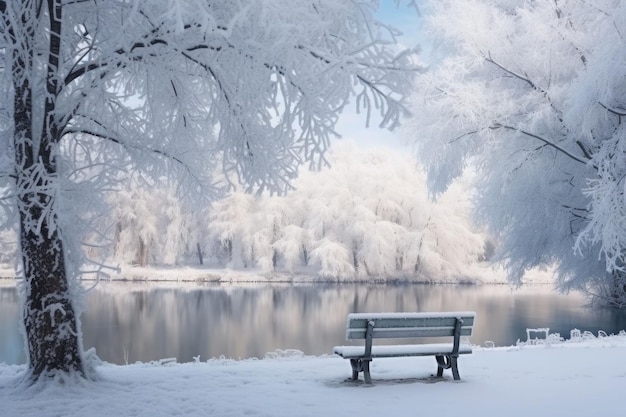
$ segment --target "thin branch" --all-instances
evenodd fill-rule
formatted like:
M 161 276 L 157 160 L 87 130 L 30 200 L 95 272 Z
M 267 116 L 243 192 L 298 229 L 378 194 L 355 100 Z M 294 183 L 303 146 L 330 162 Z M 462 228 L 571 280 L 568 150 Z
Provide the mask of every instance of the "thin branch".
M 72 71 L 65 77 L 64 82 L 64 86 L 66 86 L 87 73 L 99 69 L 104 68 L 109 66 L 107 62 L 100 62 L 98 63 L 92 63 L 88 64 L 78 67 L 73 71 Z M 117 64 L 118 68 L 121 64 L 119 61 Z
M 381 98 L 388 103 L 393 103 L 399 109 L 403 111 L 404 115 L 409 116 L 411 113 L 399 100 L 395 99 L 388 94 L 383 91 L 373 82 L 364 78 L 364 77 L 360 75 L 356 75 L 356 77 L 360 82 L 368 87 L 377 94 Z
M 589 160 L 593 159 L 592 158 L 591 154 L 589 152 L 588 148 L 579 140 L 577 140 L 576 143 L 579 147 L 583 153 L 585 157 Z
M 533 89 L 540 92 L 546 96 L 548 95 L 547 91 L 540 87 L 536 85 L 533 81 L 528 78 L 513 71 L 505 67 L 501 64 L 497 62 L 491 57 L 490 51 L 485 58 L 486 61 L 498 67 L 503 71 L 520 80 L 526 83 Z
M 71 129 L 64 131 L 63 135 L 72 134 L 84 134 L 109 141 L 117 144 L 123 147 L 129 148 L 133 148 L 140 151 L 146 150 L 150 152 L 169 159 L 173 160 L 181 165 L 186 167 L 185 163 L 177 157 L 166 152 L 158 149 L 152 148 L 146 148 L 136 145 L 129 144 L 118 139 L 118 138 L 93 131 L 83 129 L 77 130 Z
M 473 131 L 470 131 L 462 134 L 458 136 L 453 139 L 449 140 L 448 143 L 451 144 L 458 141 L 467 136 L 471 136 L 471 135 L 479 133 L 478 129 Z
M 609 112 L 617 116 L 626 116 L 626 110 L 624 109 L 618 109 L 610 107 L 602 103 L 603 102 L 598 102 L 598 104 Z
M 491 129 L 504 129 L 513 131 L 521 133 L 527 136 L 531 137 L 540 141 L 560 152 L 572 159 L 583 164 L 587 165 L 590 159 L 583 159 L 575 155 L 558 145 L 540 136 L 522 129 L 516 128 L 511 126 L 505 125 L 498 123 L 496 123 L 489 128 Z

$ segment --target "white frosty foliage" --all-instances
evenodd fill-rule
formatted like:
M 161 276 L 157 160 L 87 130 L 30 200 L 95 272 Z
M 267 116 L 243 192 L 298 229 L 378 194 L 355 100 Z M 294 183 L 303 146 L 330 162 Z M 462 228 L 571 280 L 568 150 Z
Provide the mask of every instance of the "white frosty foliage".
M 95 239 L 93 234 L 85 237 L 103 210 L 92 196 L 114 189 L 124 189 L 119 180 L 131 170 L 158 179 L 176 172 L 180 190 L 195 196 L 213 197 L 224 185 L 211 181 L 217 171 L 225 172 L 229 181 L 245 183 L 250 189 L 284 190 L 302 161 L 319 164 L 330 141 L 338 114 L 355 95 L 364 112 L 379 111 L 385 127 L 394 127 L 403 111 L 402 96 L 415 69 L 408 54 L 403 53 L 392 43 L 394 31 L 373 19 L 377 1 L 318 2 L 277 0 L 221 2 L 167 0 L 162 2 L 72 2 L 62 5 L 61 62 L 58 72 L 59 89 L 52 107 L 60 128 L 59 136 L 51 139 L 60 185 L 36 164 L 19 185 L 31 188 L 23 191 L 49 193 L 51 205 L 43 207 L 42 219 L 59 213 L 64 237 L 99 247 L 110 235 Z M 0 180 L 9 186 L 0 201 L 10 220 L 15 219 L 13 182 L 14 166 L 11 71 L 0 70 L 0 92 L 6 99 L 0 107 Z M 135 237 L 148 245 L 157 232 L 153 209 L 159 204 L 135 208 L 137 219 L 125 218 L 118 207 L 119 225 L 123 222 L 119 249 Z M 167 246 L 153 256 L 166 263 L 179 262 L 171 256 L 181 244 L 176 234 L 178 215 L 174 212 L 159 214 L 170 219 Z M 23 138 L 38 146 L 43 109 L 33 105 L 33 138 Z M 40 104 L 47 73 L 32 73 L 35 103 Z M 41 219 L 26 219 L 23 226 L 38 233 Z M 3 68 L 10 68 L 10 49 L 2 49 Z M 77 256 L 78 243 L 67 242 Z M 3 34 L 10 20 L 1 20 Z M 69 203 L 55 206 L 57 197 Z M 175 203 L 162 202 L 176 211 Z M 53 233 L 57 222 L 49 221 Z M 128 258 L 137 258 L 131 250 Z M 128 200 L 128 205 L 142 203 Z
M 204 212 L 193 207 L 178 196 L 172 188 L 164 185 L 158 187 L 146 184 L 140 185 L 132 181 L 125 189 L 109 194 L 108 199 L 113 208 L 105 222 L 114 232 L 111 237 L 113 244 L 113 258 L 118 262 L 125 264 L 136 264 L 144 266 L 148 264 L 179 265 L 189 261 L 197 251 L 197 245 L 202 244 L 197 224 L 204 224 Z M 100 229 L 105 229 L 103 224 Z
M 414 102 L 415 122 L 411 129 L 421 158 L 426 162 L 431 186 L 435 192 L 440 192 L 469 166 L 476 171 L 477 197 L 476 214 L 499 238 L 500 255 L 509 262 L 509 271 L 513 280 L 518 280 L 529 267 L 558 263 L 561 289 L 582 288 L 594 292 L 606 277 L 610 283 L 623 269 L 625 244 L 624 175 L 626 171 L 623 118 L 626 114 L 626 71 L 624 45 L 626 3 L 612 0 L 523 2 L 504 0 L 432 0 L 423 7 L 430 34 L 439 48 L 440 58 L 429 72 L 418 77 Z
M 600 246 L 599 257 L 606 257 L 606 269 L 623 271 L 626 264 L 626 205 L 625 194 L 626 159 L 625 155 L 626 147 L 626 56 L 626 6 L 620 2 L 604 2 L 600 6 L 605 13 L 597 13 L 591 27 L 597 44 L 588 45 L 588 64 L 576 82 L 577 89 L 573 91 L 569 102 L 571 109 L 566 115 L 566 121 L 594 146 L 593 164 L 597 171 L 597 176 L 590 178 L 583 192 L 590 198 L 590 222 L 579 238 L 578 243 L 582 246 L 590 244 Z
M 76 1 L 48 0 L 0 1 L 0 221 L 20 223 L 20 266 L 23 271 L 24 319 L 33 377 L 57 370 L 84 374 L 78 314 L 74 314 L 75 286 L 85 259 L 100 268 L 100 260 L 91 258 L 111 236 L 110 230 L 92 228 L 106 223 L 99 197 L 109 191 L 119 189 L 129 176 L 154 184 L 176 178 L 178 196 L 185 194 L 208 199 L 221 193 L 224 184 L 214 182 L 215 171 L 251 190 L 285 191 L 302 161 L 321 165 L 339 113 L 353 98 L 366 113 L 379 112 L 385 127 L 393 128 L 405 110 L 402 102 L 414 70 L 410 56 L 391 42 L 394 32 L 373 19 L 378 1 L 242 0 L 215 2 L 198 0 Z M 115 224 L 121 246 L 138 239 L 140 252 L 133 256 L 138 263 L 147 263 L 147 248 L 163 233 L 164 243 L 154 255 L 164 262 L 174 263 L 181 241 L 180 209 L 165 194 L 126 203 L 133 210 L 118 212 Z M 252 256 L 267 267 L 271 250 L 257 251 L 266 246 L 271 233 L 257 233 L 247 245 L 257 250 Z M 64 305 L 63 311 L 52 307 L 57 301 Z M 47 304 L 54 312 L 53 320 L 47 315 Z M 68 338 L 67 324 L 75 328 Z
M 225 262 L 232 267 L 257 267 L 266 271 L 313 272 L 324 278 L 341 280 L 368 279 L 408 279 L 415 277 L 433 280 L 472 276 L 472 266 L 484 259 L 485 237 L 474 228 L 468 218 L 470 207 L 467 185 L 458 183 L 436 203 L 428 199 L 424 176 L 415 166 L 411 159 L 390 151 L 362 151 L 350 144 L 335 147 L 330 156 L 331 168 L 316 172 L 302 172 L 294 183 L 295 189 L 283 197 L 252 197 L 241 192 L 233 194 L 213 204 L 208 227 Z
M 314 248 L 311 252 L 311 257 L 312 263 L 318 267 L 318 274 L 323 277 L 337 279 L 341 280 L 354 277 L 355 270 L 352 259 L 352 252 L 346 246 L 339 242 L 333 241 L 327 238 L 323 238 L 317 242 Z
M 305 263 L 303 251 L 306 248 L 312 246 L 309 231 L 299 226 L 292 224 L 282 227 L 282 236 L 272 244 L 272 248 L 281 255 L 285 269 L 289 272 L 293 272 L 299 267 Z

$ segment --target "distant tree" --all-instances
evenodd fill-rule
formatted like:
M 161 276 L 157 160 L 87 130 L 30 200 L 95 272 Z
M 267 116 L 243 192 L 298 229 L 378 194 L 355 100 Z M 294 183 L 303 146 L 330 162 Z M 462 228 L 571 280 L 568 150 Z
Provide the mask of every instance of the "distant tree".
M 0 89 L 4 98 L 0 105 L 0 172 L 11 193 L 0 201 L 19 223 L 23 308 L 30 378 L 54 374 L 86 374 L 76 302 L 80 289 L 77 283 L 82 262 L 80 242 L 100 208 L 94 196 L 114 186 L 125 173 L 134 172 L 157 177 L 180 174 L 180 189 L 197 196 L 216 192 L 209 175 L 219 169 L 254 190 L 283 190 L 303 159 L 319 165 L 331 137 L 339 113 L 353 97 L 364 112 L 380 111 L 383 126 L 394 127 L 403 111 L 401 100 L 408 87 L 412 67 L 410 53 L 398 52 L 394 31 L 373 20 L 378 1 L 292 0 L 238 0 L 218 3 L 206 0 L 122 1 L 0 0 Z
M 414 103 L 416 117 L 411 131 L 419 154 L 428 167 L 430 184 L 437 193 L 469 166 L 476 171 L 477 196 L 476 213 L 498 238 L 499 255 L 507 260 L 511 278 L 517 282 L 527 268 L 556 263 L 561 290 L 582 289 L 614 305 L 626 304 L 626 274 L 624 270 L 626 251 L 626 215 L 624 196 L 626 166 L 623 118 L 626 114 L 626 71 L 624 47 L 626 32 L 626 3 L 612 0 L 555 0 L 533 1 L 489 0 L 432 0 L 422 9 L 433 41 L 440 52 L 431 70 L 419 77 Z
M 220 253 L 224 253 L 228 265 L 236 268 L 249 266 L 252 262 L 252 238 L 256 226 L 253 221 L 254 212 L 258 209 L 257 203 L 252 195 L 242 192 L 238 192 L 230 195 L 213 203 L 209 220 L 210 224 L 209 233 L 217 244 L 211 249 L 220 259 Z
M 112 209 L 93 233 L 110 227 L 115 229 L 111 248 L 105 247 L 98 252 L 101 257 L 125 264 L 135 264 L 143 266 L 150 264 L 169 265 L 178 265 L 198 259 L 198 244 L 202 248 L 205 243 L 199 226 L 206 227 L 205 211 L 194 207 L 189 201 L 178 198 L 173 187 L 162 184 L 156 186 L 150 183 L 139 184 L 132 180 L 127 187 L 107 194 L 107 201 Z

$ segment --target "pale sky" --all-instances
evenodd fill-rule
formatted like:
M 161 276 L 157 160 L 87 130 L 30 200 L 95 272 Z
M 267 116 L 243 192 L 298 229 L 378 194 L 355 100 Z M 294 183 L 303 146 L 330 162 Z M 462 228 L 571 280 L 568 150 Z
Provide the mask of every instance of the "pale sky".
M 365 128 L 366 116 L 363 111 L 359 116 L 352 105 L 341 117 L 336 130 L 341 134 L 342 138 L 352 140 L 367 147 L 385 146 L 396 149 L 405 147 L 406 139 L 400 133 L 398 128 L 393 132 L 377 127 L 381 119 L 372 117 L 369 128 Z M 412 48 L 419 46 L 421 51 L 425 48 L 420 31 L 420 17 L 414 6 L 406 5 L 407 1 L 397 6 L 393 0 L 383 0 L 376 18 L 385 23 L 388 23 L 401 30 L 403 34 L 398 40 L 403 47 Z

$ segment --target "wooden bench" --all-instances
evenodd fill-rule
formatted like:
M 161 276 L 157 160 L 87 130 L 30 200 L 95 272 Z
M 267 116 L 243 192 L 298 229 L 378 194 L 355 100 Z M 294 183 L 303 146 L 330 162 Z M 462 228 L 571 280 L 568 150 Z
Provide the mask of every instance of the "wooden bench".
M 359 372 L 363 372 L 366 383 L 371 383 L 370 368 L 370 362 L 375 358 L 422 356 L 435 356 L 438 367 L 437 376 L 442 378 L 444 369 L 451 369 L 455 381 L 460 379 L 457 361 L 459 355 L 472 353 L 471 344 L 461 344 L 460 337 L 472 335 L 475 318 L 475 312 L 436 312 L 434 313 L 352 313 L 347 316 L 346 340 L 365 340 L 365 346 L 334 346 L 334 353 L 350 361 L 352 368 L 352 379 L 357 381 Z M 372 346 L 373 339 L 426 338 L 432 337 L 453 337 L 452 343 L 413 344 L 407 345 L 384 345 Z

